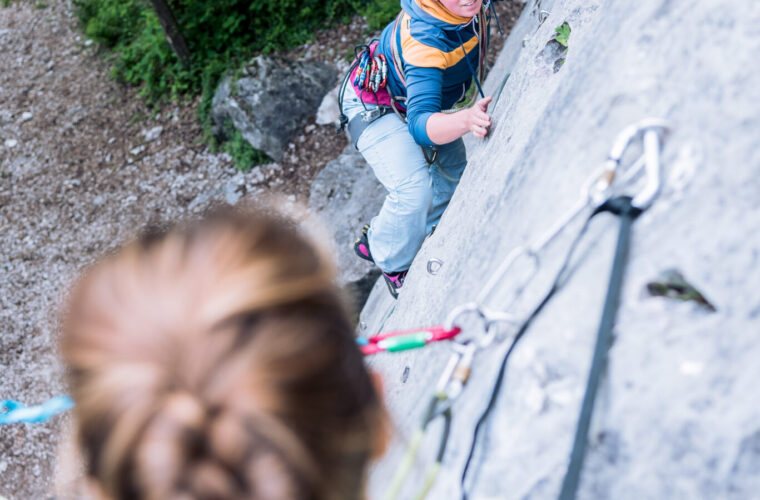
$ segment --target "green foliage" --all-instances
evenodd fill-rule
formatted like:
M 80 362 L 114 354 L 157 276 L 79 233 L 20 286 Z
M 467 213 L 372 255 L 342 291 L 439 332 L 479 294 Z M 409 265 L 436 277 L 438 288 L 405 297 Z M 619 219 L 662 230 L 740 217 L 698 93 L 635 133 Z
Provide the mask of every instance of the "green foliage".
M 254 53 L 293 47 L 308 40 L 316 30 L 327 27 L 363 4 L 358 0 L 168 0 L 192 55 L 189 66 L 182 65 L 166 41 L 156 15 L 147 0 L 74 0 L 75 9 L 87 36 L 112 49 L 116 53 L 114 75 L 121 80 L 141 87 L 149 102 L 189 92 L 196 93 L 214 85 L 224 71 L 244 61 Z M 367 7 L 368 14 L 379 21 L 392 2 L 394 11 L 398 11 L 398 1 L 376 0 Z
M 563 24 L 555 28 L 556 34 L 554 38 L 559 44 L 566 48 L 568 47 L 568 42 L 571 31 L 571 29 L 568 23 L 564 22 Z
M 380 30 L 387 24 L 397 16 L 400 10 L 400 4 L 399 0 L 376 0 L 368 3 L 361 13 L 366 18 L 369 29 L 373 31 Z
M 275 0 L 168 0 L 191 54 L 190 62 L 184 65 L 174 53 L 167 41 L 151 3 L 147 0 L 73 0 L 75 11 L 87 36 L 111 50 L 108 56 L 113 65 L 112 74 L 118 80 L 138 87 L 149 104 L 177 97 L 184 94 L 202 95 L 199 116 L 204 125 L 208 118 L 216 85 L 223 74 L 238 67 L 256 53 L 294 47 L 309 40 L 314 33 L 359 11 L 365 14 L 372 29 L 379 29 L 399 11 L 399 0 Z M 262 159 L 246 149 L 233 138 L 229 153 L 249 165 Z M 1 0 L 4 5 L 11 0 Z
M 214 148 L 230 154 L 237 169 L 246 172 L 251 170 L 254 166 L 269 162 L 271 159 L 264 153 L 252 147 L 249 142 L 244 139 L 240 131 L 233 128 L 230 122 L 225 125 L 225 133 L 229 139 L 219 146 Z
M 122 48 L 132 42 L 140 31 L 142 25 L 144 6 L 140 3 L 131 0 L 115 1 L 74 0 L 76 14 L 82 22 L 87 36 L 105 45 L 111 49 L 122 43 Z

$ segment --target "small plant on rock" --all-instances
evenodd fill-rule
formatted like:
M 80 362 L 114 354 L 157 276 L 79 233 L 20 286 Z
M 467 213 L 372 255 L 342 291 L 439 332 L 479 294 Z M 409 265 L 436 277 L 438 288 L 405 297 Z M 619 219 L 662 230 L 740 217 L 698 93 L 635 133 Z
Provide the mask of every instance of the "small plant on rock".
M 563 24 L 555 28 L 555 35 L 554 40 L 565 48 L 568 48 L 568 43 L 571 29 L 568 23 L 564 22 Z

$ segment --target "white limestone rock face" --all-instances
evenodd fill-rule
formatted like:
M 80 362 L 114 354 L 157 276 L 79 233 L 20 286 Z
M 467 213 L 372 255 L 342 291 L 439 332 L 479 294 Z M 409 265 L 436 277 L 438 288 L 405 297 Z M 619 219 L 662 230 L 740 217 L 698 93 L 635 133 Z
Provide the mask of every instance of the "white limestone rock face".
M 625 284 L 604 380 L 598 394 L 578 499 L 760 499 L 760 406 L 753 398 L 760 375 L 760 288 L 760 72 L 755 60 L 760 50 L 760 4 L 749 0 L 643 0 L 635 3 L 598 0 L 557 0 L 529 3 L 485 86 L 490 94 L 508 70 L 510 78 L 493 113 L 495 125 L 488 140 L 469 140 L 470 164 L 439 227 L 417 255 L 395 308 L 379 282 L 361 315 L 362 334 L 421 326 L 442 323 L 454 306 L 474 299 L 510 250 L 536 240 L 577 202 L 583 182 L 607 156 L 615 135 L 626 126 L 650 115 L 665 118 L 672 125 L 662 153 L 664 184 L 660 198 L 635 223 Z M 580 249 L 572 277 L 534 323 L 514 353 L 484 439 L 480 443 L 470 477 L 471 499 L 556 499 L 566 469 L 614 251 L 618 221 L 604 214 L 594 221 Z M 380 499 L 451 351 L 447 345 L 437 345 L 412 352 L 374 356 L 369 365 L 384 376 L 387 402 L 399 432 L 388 454 L 372 471 L 369 496 Z M 506 343 L 478 352 L 469 386 L 455 404 L 452 433 L 441 474 L 428 498 L 461 499 L 459 479 L 476 420 L 485 405 Z M 644 293 L 646 283 L 668 268 L 678 268 L 718 309 L 713 313 L 691 302 L 678 302 Z M 542 256 L 540 274 L 511 311 L 522 315 L 538 302 L 578 226 L 576 222 Z M 502 279 L 487 303 L 499 310 L 514 292 L 521 266 Z M 441 426 L 435 426 L 423 445 L 423 456 L 410 477 L 421 478 Z M 551 44 L 555 28 L 566 21 L 572 29 L 566 54 Z M 427 272 L 426 264 L 432 257 L 444 262 L 435 276 Z M 625 160 L 632 161 L 641 149 L 633 148 Z M 549 13 L 539 25 L 539 10 Z M 464 334 L 478 335 L 474 325 Z M 400 498 L 411 498 L 411 486 Z

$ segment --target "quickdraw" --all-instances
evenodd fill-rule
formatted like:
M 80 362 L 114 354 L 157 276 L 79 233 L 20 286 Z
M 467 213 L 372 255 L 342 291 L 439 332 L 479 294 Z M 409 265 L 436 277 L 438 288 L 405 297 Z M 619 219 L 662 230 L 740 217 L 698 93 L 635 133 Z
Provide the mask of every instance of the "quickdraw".
M 362 341 L 361 350 L 365 355 L 374 354 L 380 352 L 396 352 L 423 347 L 428 344 L 434 342 L 453 339 L 462 331 L 459 327 L 455 327 L 447 328 L 443 326 L 433 326 L 428 328 L 382 333 L 377 334 Z
M 586 185 L 587 202 L 593 209 L 582 228 L 571 245 L 563 263 L 549 291 L 521 326 L 503 357 L 487 406 L 477 421 L 461 477 L 462 499 L 467 500 L 468 496 L 466 485 L 467 474 L 478 443 L 479 434 L 494 407 L 502 387 L 509 357 L 535 318 L 550 300 L 567 278 L 569 265 L 577 247 L 593 218 L 599 213 L 608 212 L 621 216 L 621 224 L 617 249 L 593 360 L 570 461 L 559 500 L 574 500 L 577 489 L 596 388 L 600 378 L 619 297 L 627 252 L 632 221 L 652 204 L 661 187 L 660 143 L 668 126 L 661 119 L 645 119 L 626 128 L 619 134 L 596 182 Z M 644 168 L 647 182 L 641 191 L 634 197 L 614 194 L 610 192 L 616 177 L 621 176 L 620 170 L 623 155 L 632 141 L 643 137 L 644 154 L 621 177 L 624 182 L 634 179 Z M 582 212 L 581 207 L 576 207 L 545 236 L 532 246 L 518 251 L 506 259 L 501 268 L 504 272 L 511 267 L 518 255 L 526 255 L 532 258 L 538 268 L 538 251 L 556 237 L 565 225 Z
M 422 499 L 433 484 L 444 454 L 447 441 L 453 401 L 460 395 L 469 379 L 472 363 L 478 351 L 486 348 L 497 340 L 497 325 L 510 323 L 516 330 L 504 355 L 487 405 L 476 424 L 470 450 L 461 475 L 462 498 L 467 499 L 466 479 L 481 430 L 494 406 L 502 385 L 509 357 L 533 321 L 565 282 L 576 250 L 593 217 L 602 212 L 624 213 L 626 206 L 636 207 L 628 213 L 636 215 L 652 204 L 660 189 L 659 145 L 667 126 L 662 120 L 648 119 L 626 128 L 616 139 L 607 161 L 584 185 L 580 202 L 554 225 L 549 231 L 530 246 L 516 248 L 509 253 L 474 302 L 461 305 L 453 310 L 440 332 L 460 330 L 452 341 L 453 354 L 443 373 L 419 428 L 417 428 L 383 500 L 396 499 L 419 451 L 420 444 L 429 424 L 438 417 L 444 418 L 445 423 L 436 461 L 431 467 L 422 489 L 415 498 Z M 521 257 L 528 257 L 533 265 L 530 276 L 518 286 L 516 292 L 505 308 L 511 307 L 537 273 L 540 265 L 539 255 L 572 221 L 587 209 L 591 209 L 591 214 L 572 242 L 549 290 L 527 316 L 521 320 L 509 313 L 487 309 L 486 304 L 495 287 Z M 482 321 L 484 334 L 477 340 L 461 338 L 460 316 L 475 313 Z M 637 177 L 643 169 L 646 173 L 647 183 L 639 194 L 633 198 L 616 195 L 613 191 Z M 622 157 L 631 141 L 643 136 L 644 155 L 622 172 Z M 568 472 L 571 494 L 563 494 L 562 500 L 573 498 L 577 481 L 573 484 L 572 470 L 581 469 L 578 460 L 574 459 Z M 584 419 L 590 418 L 590 410 L 581 416 L 576 442 L 585 442 Z M 593 405 L 594 383 L 591 376 L 585 400 L 590 399 Z M 582 455 L 574 446 L 573 456 Z M 376 338 L 385 339 L 387 334 L 379 334 Z M 418 341 L 415 348 L 426 344 Z M 608 313 L 604 323 L 610 324 Z M 604 338 L 597 344 L 604 345 Z M 421 333 L 415 330 L 406 333 Z M 600 370 L 592 368 L 594 374 Z
M 611 213 L 619 217 L 620 221 L 618 239 L 602 314 L 585 392 L 578 421 L 569 463 L 559 496 L 559 500 L 574 500 L 578 489 L 588 438 L 588 434 L 596 396 L 606 361 L 620 299 L 630 243 L 633 222 L 652 204 L 660 189 L 660 134 L 665 126 L 661 124 L 649 122 L 642 125 L 633 126 L 624 130 L 611 155 L 610 162 L 617 165 L 630 142 L 638 136 L 642 136 L 646 161 L 648 183 L 644 190 L 634 197 L 626 196 L 618 196 L 607 201 L 597 210 Z
M 469 342 L 465 344 L 455 344 L 455 351 L 446 366 L 441 376 L 428 405 L 419 426 L 412 435 L 404 455 L 401 460 L 385 494 L 382 500 L 395 500 L 398 496 L 404 483 L 410 472 L 419 453 L 423 439 L 430 424 L 439 417 L 444 419 L 443 429 L 438 443 L 435 461 L 428 469 L 419 492 L 414 496 L 415 500 L 423 500 L 435 482 L 442 465 L 449 438 L 452 415 L 452 405 L 462 392 L 468 381 L 471 373 L 472 364 L 477 347 L 475 343 Z

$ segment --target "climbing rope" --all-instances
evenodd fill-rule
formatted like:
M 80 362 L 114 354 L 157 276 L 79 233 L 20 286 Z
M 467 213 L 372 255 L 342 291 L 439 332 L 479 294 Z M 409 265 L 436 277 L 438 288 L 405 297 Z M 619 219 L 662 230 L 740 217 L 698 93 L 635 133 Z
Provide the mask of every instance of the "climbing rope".
M 581 466 L 593 401 L 601 372 L 606 351 L 618 301 L 630 231 L 630 222 L 639 214 L 651 205 L 659 192 L 661 183 L 660 168 L 660 142 L 667 127 L 663 120 L 647 119 L 625 128 L 617 137 L 599 178 L 606 187 L 601 191 L 593 185 L 588 185 L 588 200 L 585 205 L 592 203 L 595 207 L 573 242 L 549 291 L 520 327 L 510 346 L 504 355 L 486 407 L 476 423 L 470 449 L 463 468 L 460 482 L 463 500 L 468 498 L 466 479 L 478 442 L 479 434 L 492 410 L 501 391 L 509 357 L 533 320 L 549 301 L 566 279 L 567 270 L 576 248 L 586 231 L 592 219 L 599 213 L 609 212 L 621 215 L 621 227 L 617 252 L 598 340 L 596 352 L 582 410 L 571 461 L 563 488 L 561 500 L 570 500 L 574 498 Z M 644 153 L 623 176 L 623 184 L 634 178 L 645 168 L 647 183 L 635 198 L 611 194 L 610 190 L 617 175 L 624 154 L 631 142 L 643 136 Z M 568 223 L 583 211 L 579 204 L 553 227 L 548 233 L 531 246 L 512 253 L 502 264 L 499 274 L 505 274 L 521 254 L 531 256 L 535 264 L 533 276 L 539 263 L 538 252 L 554 239 Z M 484 300 L 496 285 L 492 279 L 478 297 Z
M 449 437 L 452 414 L 451 408 L 454 402 L 462 392 L 470 376 L 472 364 L 478 345 L 472 341 L 464 344 L 455 344 L 454 351 L 439 380 L 419 426 L 413 433 L 403 457 L 400 462 L 382 500 L 395 500 L 398 496 L 404 483 L 410 472 L 419 453 L 422 441 L 430 424 L 439 417 L 444 418 L 444 427 L 438 443 L 435 460 L 428 469 L 421 489 L 413 498 L 417 500 L 423 500 L 432 486 L 434 485 L 441 467 Z
M 452 404 L 462 391 L 469 377 L 472 363 L 478 351 L 489 347 L 497 338 L 497 326 L 506 323 L 516 327 L 511 343 L 503 358 L 487 405 L 476 424 L 470 450 L 463 469 L 461 480 L 463 499 L 467 498 L 466 479 L 478 440 L 479 433 L 494 406 L 502 385 L 509 357 L 534 320 L 567 279 L 568 269 L 577 248 L 594 216 L 609 209 L 618 197 L 615 192 L 638 176 L 645 168 L 647 184 L 632 202 L 641 207 L 649 206 L 658 193 L 660 184 L 659 142 L 666 127 L 662 120 L 648 119 L 626 128 L 616 139 L 607 161 L 583 186 L 580 199 L 572 209 L 552 226 L 549 231 L 529 246 L 516 248 L 509 253 L 473 302 L 462 304 L 451 311 L 440 332 L 459 330 L 451 339 L 453 352 L 431 401 L 432 410 L 427 412 L 408 447 L 404 459 L 399 465 L 384 500 L 395 500 L 410 468 L 408 460 L 414 461 L 419 451 L 419 444 L 429 424 L 439 416 L 450 419 Z M 571 244 L 549 290 L 523 321 L 513 314 L 506 312 L 517 300 L 538 272 L 540 265 L 540 253 L 582 213 L 591 209 L 591 214 Z M 512 298 L 500 312 L 486 307 L 498 283 L 503 281 L 520 257 L 528 257 L 533 265 L 527 278 L 518 286 Z M 458 322 L 461 317 L 468 314 L 476 314 L 483 324 L 481 337 L 476 340 L 458 337 L 462 329 Z M 631 141 L 644 135 L 645 154 L 625 170 L 621 169 L 622 157 Z M 423 330 L 408 331 L 421 337 L 407 343 L 419 347 L 428 343 L 421 340 L 433 339 L 435 335 L 421 336 Z M 432 483 L 426 486 L 417 498 L 422 499 Z M 443 437 L 439 448 L 445 448 L 446 443 Z M 435 462 L 431 470 L 440 467 L 440 462 Z M 388 337 L 380 336 L 380 342 Z
M 0 401 L 0 425 L 20 423 L 40 423 L 48 420 L 59 413 L 64 412 L 74 407 L 74 401 L 68 396 L 57 396 L 38 406 L 27 406 L 15 400 L 4 400 Z

